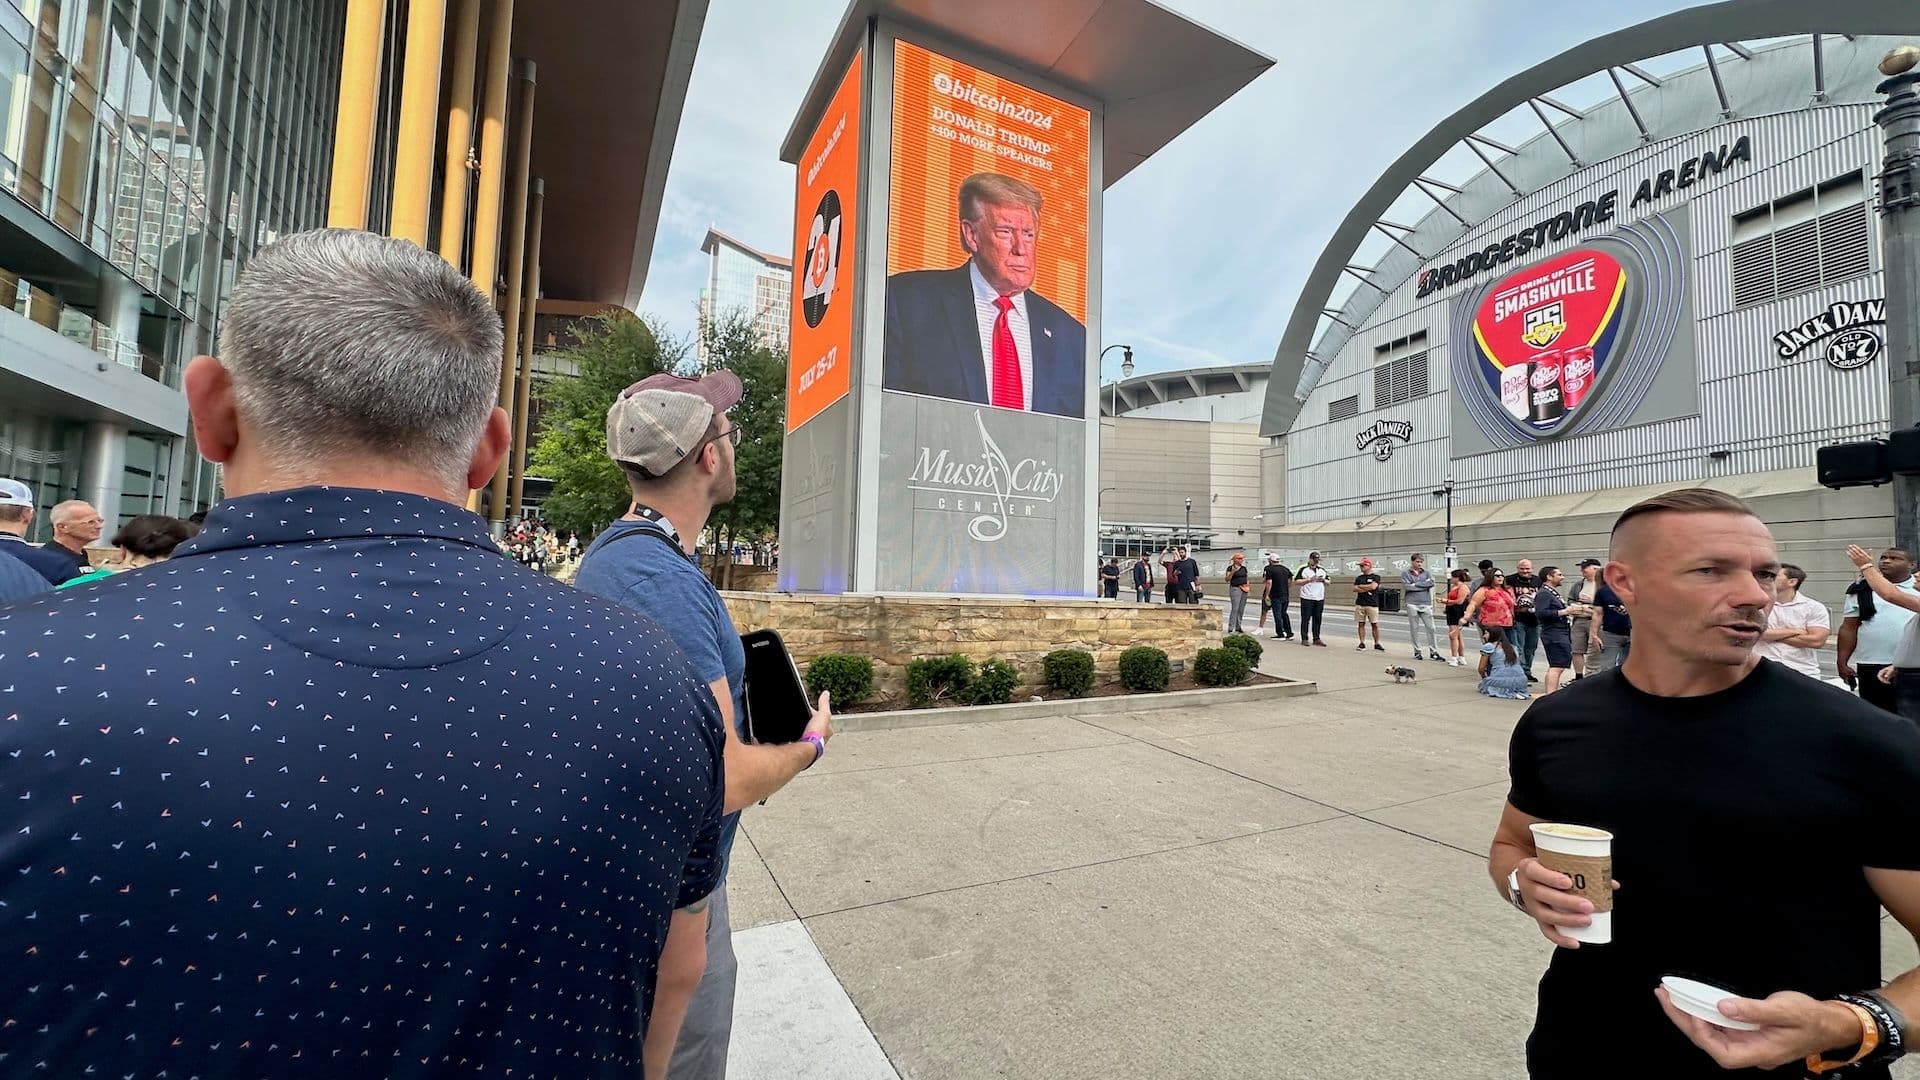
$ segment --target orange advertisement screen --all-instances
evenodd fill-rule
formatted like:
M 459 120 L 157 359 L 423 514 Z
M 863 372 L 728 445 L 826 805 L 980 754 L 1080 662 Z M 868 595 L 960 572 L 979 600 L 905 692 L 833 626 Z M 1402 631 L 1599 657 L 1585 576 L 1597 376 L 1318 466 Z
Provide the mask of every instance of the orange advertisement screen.
M 815 131 L 798 166 L 794 248 L 794 296 L 791 315 L 786 418 L 787 432 L 792 432 L 850 392 L 855 278 L 854 248 L 859 160 L 862 55 L 857 53 Z
M 902 40 L 896 42 L 887 266 L 886 329 L 882 382 L 885 389 L 1018 410 L 1084 418 L 1086 397 L 1090 170 L 1090 113 L 1075 105 Z

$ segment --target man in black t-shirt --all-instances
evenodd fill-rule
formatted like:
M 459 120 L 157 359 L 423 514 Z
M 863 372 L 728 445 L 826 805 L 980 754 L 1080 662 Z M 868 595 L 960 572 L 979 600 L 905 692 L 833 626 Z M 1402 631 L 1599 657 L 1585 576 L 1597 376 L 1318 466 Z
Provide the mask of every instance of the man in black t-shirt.
M 1883 905 L 1908 931 L 1920 934 L 1920 731 L 1833 687 L 1752 655 L 1766 624 L 1778 562 L 1770 533 L 1745 505 L 1722 492 L 1675 491 L 1631 507 L 1616 523 L 1604 579 L 1636 616 L 1636 642 L 1623 667 L 1594 675 L 1534 704 L 1517 725 L 1510 744 L 1511 791 L 1488 860 L 1499 893 L 1531 916 L 1557 949 L 1538 990 L 1538 1013 L 1526 1052 L 1531 1076 L 1556 1080 L 1642 1076 L 1673 1080 L 1743 1075 L 1816 1056 L 1843 1061 L 1878 1043 L 1845 1077 L 1884 1079 L 1900 1016 L 1920 1016 L 1920 969 L 1881 987 L 1879 911 Z M 1593 905 L 1537 860 L 1529 825 L 1557 821 L 1609 830 L 1618 893 L 1609 945 L 1578 945 L 1560 931 L 1590 924 Z M 1720 1013 L 1759 1028 L 1736 1032 L 1681 1013 L 1658 985 L 1669 974 L 1726 989 Z M 1894 1006 L 1880 1011 L 1836 999 L 1840 994 Z
M 1379 614 L 1381 576 L 1373 572 L 1372 560 L 1363 558 L 1359 564 L 1360 573 L 1354 578 L 1355 602 L 1354 617 L 1358 641 L 1357 650 L 1365 650 L 1367 646 L 1366 637 L 1369 624 L 1372 628 L 1374 650 L 1385 651 L 1380 639 Z
M 1187 604 L 1199 604 L 1198 588 L 1200 572 L 1198 562 L 1191 557 L 1189 549 L 1183 547 L 1180 551 L 1179 569 L 1181 584 L 1181 602 Z
M 1279 641 L 1293 638 L 1289 609 L 1291 573 L 1281 562 L 1278 554 L 1269 554 L 1263 572 L 1263 586 L 1261 620 L 1263 624 L 1270 609 L 1274 619 L 1274 638 Z
M 1533 561 L 1524 558 L 1517 560 L 1516 571 L 1506 577 L 1508 587 L 1515 597 L 1513 645 L 1522 653 L 1522 665 L 1529 683 L 1538 682 L 1532 668 L 1540 642 L 1540 632 L 1538 620 L 1534 610 L 1534 602 L 1541 580 L 1533 574 Z

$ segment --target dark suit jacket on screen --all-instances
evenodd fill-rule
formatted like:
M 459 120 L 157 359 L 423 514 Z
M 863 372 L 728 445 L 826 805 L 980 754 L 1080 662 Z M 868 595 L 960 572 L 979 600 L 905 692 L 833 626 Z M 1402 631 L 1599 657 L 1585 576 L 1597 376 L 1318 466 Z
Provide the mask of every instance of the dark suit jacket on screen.
M 887 389 L 989 405 L 991 392 L 982 352 L 969 267 L 965 264 L 952 270 L 906 272 L 890 277 L 887 283 L 883 386 Z M 1032 341 L 1032 411 L 1072 417 L 1085 417 L 1086 331 L 1082 324 L 1057 305 L 1029 289 L 1025 296 Z

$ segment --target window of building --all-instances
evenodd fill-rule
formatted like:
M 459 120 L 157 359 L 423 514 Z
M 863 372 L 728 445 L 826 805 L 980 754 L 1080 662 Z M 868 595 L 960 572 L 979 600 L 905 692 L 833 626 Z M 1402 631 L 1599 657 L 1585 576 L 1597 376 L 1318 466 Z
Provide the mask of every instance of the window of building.
M 1417 353 L 1377 365 L 1374 370 L 1375 409 L 1407 402 L 1426 396 L 1429 392 L 1428 352 L 1422 351 Z
M 1742 213 L 1734 218 L 1730 250 L 1734 306 L 1749 306 L 1863 275 L 1870 270 L 1872 224 L 1867 209 L 1867 188 L 1864 173 L 1854 172 Z
M 1359 399 L 1357 394 L 1330 402 L 1328 409 L 1328 421 L 1335 421 L 1355 418 L 1359 412 Z

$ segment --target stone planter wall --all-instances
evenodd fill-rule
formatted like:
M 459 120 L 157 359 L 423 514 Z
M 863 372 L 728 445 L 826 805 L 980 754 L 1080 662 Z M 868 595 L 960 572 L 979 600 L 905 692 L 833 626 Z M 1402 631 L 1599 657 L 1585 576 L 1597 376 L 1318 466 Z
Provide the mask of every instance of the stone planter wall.
M 876 696 L 899 697 L 904 693 L 905 666 L 914 659 L 958 653 L 978 661 L 990 658 L 1006 659 L 1020 671 L 1025 688 L 1042 683 L 1041 658 L 1057 648 L 1083 648 L 1094 654 L 1098 680 L 1115 680 L 1118 654 L 1134 645 L 1150 645 L 1165 650 L 1171 660 L 1191 662 L 1199 648 L 1218 644 L 1220 611 L 1214 607 L 1065 599 L 996 599 L 854 595 L 830 596 L 735 592 L 722 593 L 740 632 L 769 627 L 779 632 L 802 669 L 813 657 L 832 651 L 869 656 L 875 663 Z

